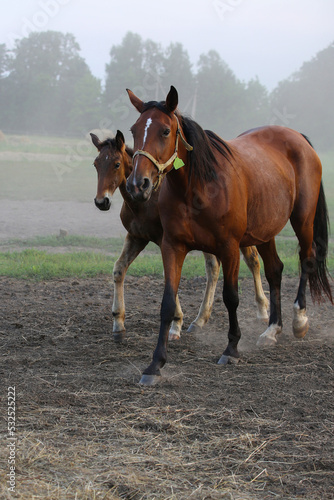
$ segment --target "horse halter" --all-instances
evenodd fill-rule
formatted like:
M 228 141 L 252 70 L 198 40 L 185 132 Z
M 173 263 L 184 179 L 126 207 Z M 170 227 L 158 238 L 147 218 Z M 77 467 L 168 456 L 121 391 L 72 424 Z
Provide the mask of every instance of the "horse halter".
M 158 170 L 158 178 L 157 182 L 153 185 L 153 190 L 157 190 L 160 185 L 164 175 L 168 172 L 165 172 L 166 168 L 177 158 L 178 144 L 179 136 L 181 140 L 187 151 L 193 151 L 193 146 L 189 145 L 183 136 L 180 127 L 179 121 L 176 115 L 174 115 L 177 121 L 177 126 L 175 147 L 173 155 L 164 163 L 159 163 L 149 152 L 142 150 L 137 150 L 133 155 L 132 161 L 134 166 L 135 157 L 141 155 L 147 157 L 155 166 Z

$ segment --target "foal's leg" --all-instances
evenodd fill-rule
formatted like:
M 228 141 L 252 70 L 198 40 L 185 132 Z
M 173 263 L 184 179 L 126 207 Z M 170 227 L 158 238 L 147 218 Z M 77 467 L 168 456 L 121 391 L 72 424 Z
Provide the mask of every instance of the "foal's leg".
M 183 314 L 180 303 L 178 295 L 176 297 L 176 307 L 173 321 L 172 322 L 169 332 L 169 341 L 179 340 L 180 338 L 182 325 L 183 323 Z
M 196 318 L 191 324 L 188 329 L 188 332 L 193 332 L 202 328 L 206 324 L 210 317 L 212 310 L 215 292 L 217 283 L 219 276 L 220 266 L 220 262 L 214 255 L 203 252 L 205 259 L 206 274 L 207 280 L 205 292 L 204 297 L 199 310 L 198 314 Z
M 124 321 L 125 317 L 124 290 L 124 281 L 127 270 L 130 265 L 144 248 L 147 245 L 148 241 L 136 238 L 132 236 L 128 233 L 126 236 L 121 254 L 117 261 L 115 262 L 113 271 L 114 285 L 114 296 L 112 309 L 113 321 L 113 332 L 115 340 L 120 340 L 124 337 L 125 331 Z
M 260 270 L 260 265 L 257 248 L 253 246 L 254 247 L 247 247 L 241 248 L 241 252 L 243 253 L 244 259 L 249 269 L 252 273 L 254 281 L 256 300 L 257 307 L 258 309 L 257 314 L 257 318 L 264 321 L 268 320 L 268 315 L 267 311 L 269 304 L 269 302 L 264 293 L 262 285 Z
M 183 246 L 178 247 L 175 243 L 170 244 L 163 239 L 161 247 L 164 267 L 165 283 L 160 315 L 161 320 L 158 341 L 156 348 L 153 354 L 153 359 L 150 365 L 144 371 L 139 384 L 146 385 L 153 385 L 159 381 L 161 377 L 160 369 L 165 365 L 167 358 L 167 354 L 168 332 L 172 321 L 175 315 L 176 305 L 176 297 L 181 275 L 183 263 L 188 250 Z
M 270 315 L 268 328 L 266 330 L 259 338 L 256 345 L 263 347 L 268 347 L 273 346 L 277 343 L 276 335 L 281 332 L 282 328 L 281 303 L 281 283 L 283 267 L 283 264 L 280 260 L 277 253 L 274 238 L 267 243 L 258 246 L 257 248 L 263 260 L 264 264 L 265 273 L 270 289 Z

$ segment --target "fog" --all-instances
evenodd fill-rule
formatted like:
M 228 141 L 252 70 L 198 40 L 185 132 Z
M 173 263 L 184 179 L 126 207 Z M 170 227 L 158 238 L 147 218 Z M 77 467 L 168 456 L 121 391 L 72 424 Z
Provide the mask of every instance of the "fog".
M 3 70 L 0 87 L 6 91 L 0 109 L 0 155 L 1 239 L 41 234 L 55 234 L 61 229 L 80 234 L 110 235 L 111 229 L 117 237 L 124 232 L 119 220 L 120 197 L 115 199 L 112 215 L 99 213 L 92 203 L 96 192 L 96 174 L 92 166 L 96 151 L 87 139 L 89 130 L 109 129 L 113 134 L 119 127 L 129 140 L 128 129 L 137 116 L 127 99 L 125 88 L 139 86 L 142 90 L 143 74 L 135 71 L 136 57 L 132 62 L 124 61 L 132 69 L 132 80 L 106 73 L 106 65 L 110 63 L 110 49 L 123 45 L 126 34 L 138 35 L 144 46 L 149 39 L 154 42 L 165 59 L 170 56 L 170 45 L 179 43 L 190 64 L 189 69 L 174 55 L 164 67 L 164 75 L 145 88 L 146 97 L 164 99 L 164 91 L 177 82 L 180 95 L 181 110 L 192 114 L 203 128 L 211 128 L 227 139 L 251 127 L 267 123 L 286 125 L 306 133 L 320 150 L 333 150 L 330 132 L 334 126 L 331 93 L 333 86 L 332 54 L 329 50 L 319 61 L 319 69 L 314 65 L 313 77 L 306 81 L 301 78 L 297 89 L 274 96 L 280 82 L 287 80 L 307 62 L 313 60 L 334 42 L 334 3 L 329 0 L 312 1 L 308 0 L 221 0 L 182 2 L 172 0 L 165 4 L 151 0 L 115 2 L 100 0 L 93 2 L 74 0 L 41 0 L 28 2 L 19 0 L 8 4 L 0 19 L 0 43 L 12 58 L 19 43 L 33 33 L 58 32 L 74 36 L 67 45 L 79 43 L 79 57 L 88 64 L 89 74 L 84 70 L 78 77 L 71 75 L 71 87 L 66 80 L 57 98 L 38 87 L 41 80 L 35 72 L 28 86 L 24 83 L 26 62 L 16 68 L 19 79 L 5 88 L 9 71 Z M 231 74 L 230 80 L 240 92 L 232 101 L 228 93 L 213 90 L 214 82 Z M 218 55 L 219 78 L 208 72 L 200 58 L 214 49 Z M 82 80 L 86 85 L 79 96 L 76 84 Z M 25 202 L 14 207 L 6 202 L 18 199 Z M 56 142 L 47 139 L 47 135 L 64 137 Z M 220 109 L 224 111 L 217 119 L 211 110 Z M 195 91 L 199 76 L 204 84 Z M 44 135 L 43 140 L 28 135 Z M 28 204 L 37 200 L 42 205 Z M 152 55 L 146 50 L 146 60 Z M 46 53 L 46 65 L 51 62 Z M 55 82 L 63 77 L 55 75 Z M 102 103 L 108 102 L 108 110 Z
M 73 33 L 82 50 L 82 55 L 96 77 L 104 78 L 105 65 L 109 60 L 109 52 L 112 45 L 121 43 L 126 32 L 131 31 L 167 46 L 172 42 L 180 42 L 189 53 L 192 62 L 195 66 L 200 55 L 212 49 L 217 50 L 239 79 L 248 81 L 256 76 L 271 91 L 280 80 L 286 78 L 319 51 L 329 45 L 333 40 L 334 3 L 330 0 L 229 0 L 194 0 L 190 2 L 171 0 L 165 4 L 154 0 L 111 2 L 107 0 L 39 0 L 31 1 L 17 0 L 7 4 L 0 20 L 0 42 L 12 47 L 15 39 L 25 37 L 32 31 L 52 30 Z

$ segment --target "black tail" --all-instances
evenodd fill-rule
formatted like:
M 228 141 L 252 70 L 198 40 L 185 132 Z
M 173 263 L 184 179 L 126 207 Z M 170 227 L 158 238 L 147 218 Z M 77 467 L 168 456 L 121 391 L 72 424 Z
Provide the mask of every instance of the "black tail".
M 315 246 L 316 258 L 316 264 L 313 272 L 309 273 L 309 279 L 311 295 L 313 300 L 321 301 L 322 292 L 324 293 L 333 305 L 333 300 L 331 288 L 329 281 L 329 274 L 326 261 L 327 261 L 329 226 L 329 222 L 327 206 L 323 186 L 321 182 L 319 195 L 313 227 L 313 242 Z

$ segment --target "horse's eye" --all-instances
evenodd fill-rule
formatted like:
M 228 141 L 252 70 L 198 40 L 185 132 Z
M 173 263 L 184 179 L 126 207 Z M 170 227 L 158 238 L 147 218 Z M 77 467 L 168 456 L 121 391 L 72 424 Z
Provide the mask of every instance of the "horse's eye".
M 120 167 L 121 163 L 122 162 L 118 162 L 116 163 L 115 164 L 115 169 L 118 169 Z
M 164 130 L 163 135 L 165 137 L 169 136 L 170 132 L 170 129 L 168 128 Z

